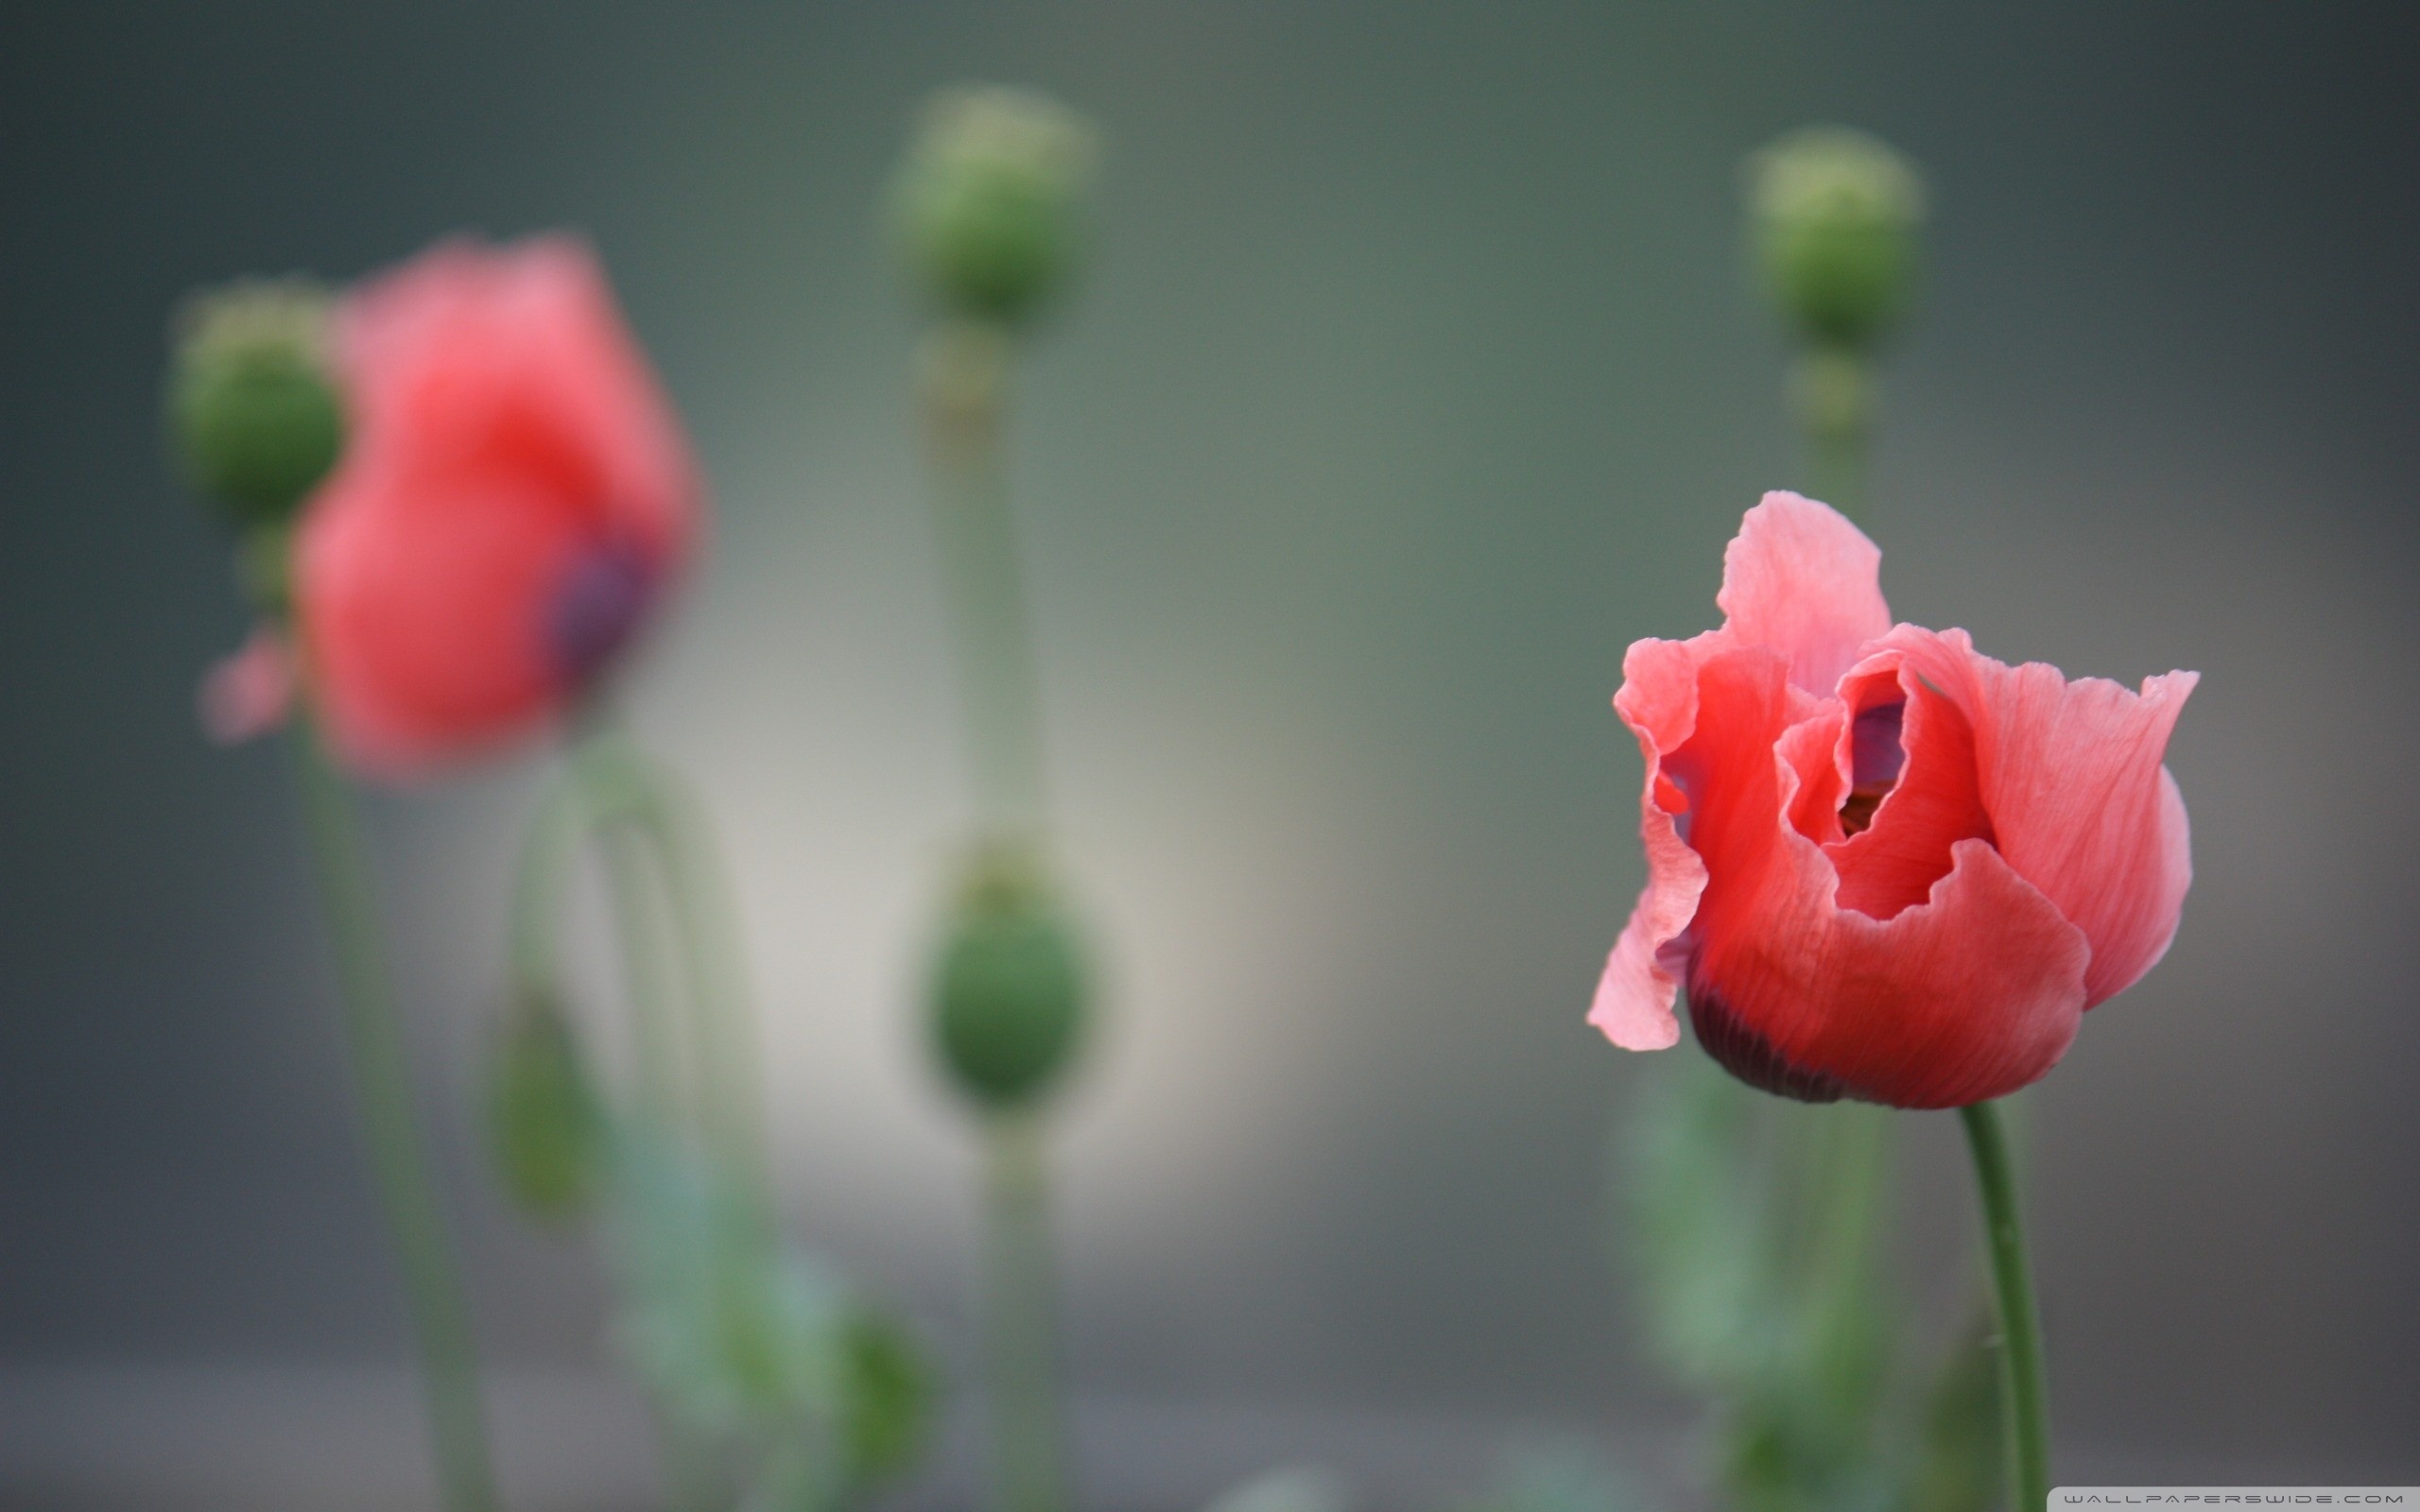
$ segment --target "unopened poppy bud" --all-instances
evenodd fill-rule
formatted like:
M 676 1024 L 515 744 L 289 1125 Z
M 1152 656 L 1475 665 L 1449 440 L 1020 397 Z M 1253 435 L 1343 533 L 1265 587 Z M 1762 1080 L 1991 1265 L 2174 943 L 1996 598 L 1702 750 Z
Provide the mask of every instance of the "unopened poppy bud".
M 1859 130 L 1824 127 L 1794 130 L 1758 152 L 1749 163 L 1749 208 L 1755 251 L 1769 291 L 1785 318 L 1808 341 L 1857 350 L 1869 350 L 1893 330 L 1911 303 L 1917 276 L 1924 199 L 1921 179 L 1910 163 L 1888 145 Z
M 1081 203 L 1097 157 L 1095 132 L 1080 116 L 1041 94 L 1010 87 L 972 87 L 945 91 L 930 102 L 893 191 L 893 215 L 901 250 L 915 278 L 953 313 L 1013 325 L 1027 318 L 1059 287 L 1077 260 L 1081 237 Z
M 498 1175 L 508 1194 L 531 1215 L 546 1220 L 565 1220 L 584 1214 L 597 1193 L 604 1172 L 606 1128 L 602 1103 L 590 1078 L 571 1026 L 555 997 L 544 991 L 519 993 L 502 1030 L 491 1074 L 490 1135 Z
M 300 280 L 243 283 L 197 296 L 180 316 L 169 381 L 167 414 L 172 447 L 189 482 L 240 528 L 285 524 L 337 461 L 343 442 L 344 416 L 330 367 L 329 301 L 323 291 Z
M 953 907 L 943 940 L 934 989 L 934 1030 L 939 1057 L 959 1088 L 983 1107 L 998 1112 L 1029 1103 L 1048 1089 L 1068 1067 L 1080 1034 L 1087 996 L 1085 972 L 1074 929 L 1036 858 L 1021 848 L 1000 848 L 978 855 Z

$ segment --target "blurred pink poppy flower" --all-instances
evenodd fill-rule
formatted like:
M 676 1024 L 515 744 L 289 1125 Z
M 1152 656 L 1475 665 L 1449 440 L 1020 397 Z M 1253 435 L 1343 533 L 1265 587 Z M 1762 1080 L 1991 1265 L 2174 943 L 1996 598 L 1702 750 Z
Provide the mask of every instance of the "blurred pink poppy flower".
M 199 703 L 199 720 L 208 738 L 219 745 L 237 745 L 270 731 L 283 723 L 290 709 L 295 680 L 293 658 L 285 635 L 268 624 L 257 626 L 242 647 L 211 666 L 200 686 Z
M 355 289 L 338 310 L 338 357 L 352 427 L 344 458 L 309 506 L 297 542 L 294 583 L 300 638 L 314 700 L 338 754 L 356 770 L 389 777 L 413 776 L 501 747 L 547 726 L 576 706 L 645 624 L 695 548 L 704 521 L 700 482 L 677 419 L 618 311 L 600 267 L 582 243 L 548 236 L 500 249 L 448 242 Z
M 2162 756 L 2197 673 L 2170 672 L 2132 690 L 2033 662 L 2014 668 L 1977 653 L 1965 632 L 1893 625 L 1878 586 L 1879 550 L 1836 510 L 1790 493 L 1772 493 L 1748 513 L 1725 558 L 1721 627 L 1685 642 L 1641 640 L 1629 648 L 1616 707 L 1646 756 L 1641 821 L 1651 877 L 1598 987 L 1589 1021 L 1625 1049 L 1664 1049 L 1678 1040 L 1674 998 L 1684 985 L 1700 1043 L 1736 1076 L 1766 1090 L 1818 1102 L 1845 1096 L 1907 1108 L 1948 1108 L 2001 1096 L 2041 1078 L 2067 1050 L 2085 1010 L 2126 988 L 2160 959 L 2174 936 L 2191 874 L 2187 810 Z

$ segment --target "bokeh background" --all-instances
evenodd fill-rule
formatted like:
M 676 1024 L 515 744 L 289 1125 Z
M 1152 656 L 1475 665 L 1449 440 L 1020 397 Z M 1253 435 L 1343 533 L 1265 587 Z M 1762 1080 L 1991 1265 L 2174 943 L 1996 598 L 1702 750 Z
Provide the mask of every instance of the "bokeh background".
M 2419 23 L 2396 5 L 1236 4 L 328 6 L 16 5 L 0 24 L 0 1502 L 14 1506 L 413 1505 L 419 1470 L 395 1286 L 355 1155 L 323 964 L 278 750 L 209 748 L 191 714 L 197 674 L 244 633 L 222 543 L 168 479 L 156 434 L 165 316 L 189 286 L 255 270 L 354 276 L 454 231 L 585 230 L 694 428 L 719 506 L 715 559 L 632 682 L 636 723 L 701 789 L 737 867 L 769 1038 L 783 1177 L 796 1231 L 905 1299 L 945 1350 L 963 1352 L 971 1146 L 918 1056 L 920 952 L 964 789 L 907 402 L 912 323 L 873 226 L 887 170 L 924 92 L 966 77 L 1040 84 L 1097 116 L 1110 139 L 1092 274 L 1042 346 L 1022 394 L 1016 469 L 1067 851 L 1111 965 L 1113 1014 L 1062 1141 L 1073 1363 L 1101 1504 L 1182 1507 L 1271 1458 L 1324 1457 L 1407 1506 L 1473 1485 L 1507 1435 L 1574 1434 L 1668 1478 L 1693 1412 L 1641 1351 L 1604 1194 L 1609 1131 L 1657 1064 L 1610 1051 L 1579 1017 L 1637 882 L 1634 748 L 1606 707 L 1629 640 L 1710 626 L 1720 546 L 1758 490 L 1795 478 L 1776 339 L 1737 252 L 1737 161 L 1774 131 L 1813 119 L 1868 126 L 1918 158 L 1935 191 L 1927 308 L 1890 368 L 1874 520 L 1894 610 L 2080 673 L 2204 672 L 2170 757 L 2194 813 L 2198 881 L 2175 951 L 2030 1099 L 2033 1205 L 2066 1480 L 2420 1481 L 2420 595 Z M 498 904 L 539 756 L 373 803 L 384 879 L 519 1486 L 530 1506 L 639 1504 L 645 1435 L 601 1365 L 601 1290 L 581 1246 L 526 1231 L 484 1187 L 466 1105 L 501 966 Z M 1955 1297 L 1974 1262 L 1953 1120 L 1907 1118 L 1910 1294 Z M 948 1503 L 967 1480 L 964 1435 L 912 1500 Z

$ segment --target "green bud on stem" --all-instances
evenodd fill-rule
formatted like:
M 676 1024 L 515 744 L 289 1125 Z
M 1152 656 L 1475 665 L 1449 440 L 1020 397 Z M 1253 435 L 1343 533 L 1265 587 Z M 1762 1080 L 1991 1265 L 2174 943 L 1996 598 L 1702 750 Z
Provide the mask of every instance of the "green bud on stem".
M 1925 198 L 1920 175 L 1903 156 L 1872 135 L 1843 128 L 1820 127 L 1792 131 L 1756 153 L 1748 163 L 1749 215 L 1760 273 L 1779 311 L 1802 340 L 1863 353 L 1876 347 L 1905 317 L 1914 299 Z
M 200 294 L 188 301 L 178 319 L 167 393 L 167 421 L 172 449 L 188 482 L 215 504 L 230 524 L 245 529 L 287 524 L 340 455 L 346 426 L 331 369 L 328 330 L 329 301 L 323 289 L 300 280 L 241 283 Z
M 1044 95 L 1008 87 L 966 87 L 942 92 L 930 102 L 892 191 L 892 217 L 901 253 L 914 277 L 952 314 L 1014 326 L 1029 318 L 1063 284 L 1080 252 L 1082 201 L 1097 158 L 1095 133 L 1080 117 Z
M 1088 994 L 1085 971 L 1075 929 L 1038 859 L 1027 846 L 995 845 L 977 851 L 946 924 L 933 991 L 933 1031 L 939 1058 L 961 1091 L 990 1112 L 1003 1112 L 1032 1103 L 1057 1082 L 1072 1060 L 1082 1028 Z

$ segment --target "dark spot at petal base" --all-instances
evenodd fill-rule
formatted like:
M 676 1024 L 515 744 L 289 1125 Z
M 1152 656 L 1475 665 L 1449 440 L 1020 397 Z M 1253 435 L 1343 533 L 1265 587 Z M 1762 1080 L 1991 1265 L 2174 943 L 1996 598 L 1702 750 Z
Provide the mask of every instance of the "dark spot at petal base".
M 586 683 L 624 646 L 643 618 L 652 596 L 654 575 L 647 559 L 628 542 L 601 541 L 578 557 L 561 579 L 547 611 L 546 635 L 564 680 L 575 687 Z
M 1693 982 L 1687 992 L 1688 1012 L 1700 1044 L 1714 1060 L 1739 1080 L 1765 1091 L 1809 1103 L 1833 1103 L 1849 1094 L 1849 1089 L 1835 1077 L 1790 1064 L 1769 1041 L 1739 1020 L 1720 996 Z

